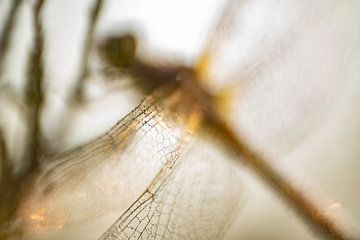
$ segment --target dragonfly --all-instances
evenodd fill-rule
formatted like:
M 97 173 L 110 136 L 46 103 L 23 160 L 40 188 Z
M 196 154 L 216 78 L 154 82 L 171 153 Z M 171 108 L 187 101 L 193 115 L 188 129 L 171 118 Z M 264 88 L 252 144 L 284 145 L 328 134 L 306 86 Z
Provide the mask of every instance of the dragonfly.
M 115 218 L 107 217 L 106 221 L 109 226 L 99 239 L 220 239 L 234 217 L 240 200 L 241 190 L 237 187 L 238 179 L 233 173 L 233 165 L 222 161 L 212 160 L 210 156 L 200 160 L 186 154 L 188 148 L 202 146 L 201 134 L 219 137 L 227 148 L 246 159 L 252 159 L 249 163 L 276 186 L 283 184 L 289 187 L 282 178 L 268 171 L 267 163 L 258 160 L 263 158 L 245 143 L 219 111 L 220 96 L 209 91 L 210 85 L 205 81 L 207 72 L 216 47 L 214 42 L 201 58 L 197 68 L 182 66 L 160 68 L 134 58 L 133 40 L 131 36 L 118 39 L 110 39 L 99 47 L 105 49 L 107 62 L 120 68 L 124 68 L 137 79 L 134 84 L 143 90 L 152 93 L 143 102 L 105 134 L 92 142 L 51 160 L 33 181 L 34 189 L 27 197 L 19 211 L 23 221 L 25 234 L 36 229 L 35 235 L 54 228 L 54 238 L 57 231 L 72 225 L 79 225 L 92 219 L 102 217 L 110 212 L 114 212 Z M 231 1 L 225 11 L 215 32 L 220 30 L 225 21 L 228 25 L 229 12 L 239 2 Z M 124 190 L 130 186 L 135 189 L 132 196 L 124 196 Z M 130 206 L 126 209 L 118 209 L 125 201 Z M 123 180 L 119 174 L 111 175 L 108 171 L 125 174 Z M 259 64 L 266 64 L 271 60 L 265 57 Z M 108 206 L 98 207 L 100 202 L 108 202 Z M 116 54 L 124 50 L 125 59 Z M 73 208 L 83 214 L 73 215 Z M 330 232 L 329 237 L 337 238 L 336 233 Z M 126 176 L 136 176 L 135 179 L 126 180 Z M 245 78 L 251 79 L 254 69 Z M 87 238 L 94 234 L 88 229 Z M 324 229 L 331 228 L 324 221 Z M 276 52 L 270 53 L 266 56 L 276 56 Z M 260 65 L 247 67 L 257 69 Z M 54 200 L 54 195 L 63 197 Z M 114 46 L 121 46 L 114 52 Z M 90 176 L 98 176 L 95 180 Z M 322 214 L 318 210 L 314 214 Z M 123 41 L 127 47 L 122 47 Z M 227 75 L 229 79 L 235 77 Z
M 109 233 L 115 238 L 138 239 L 160 238 L 167 239 L 218 239 L 225 233 L 226 228 L 235 216 L 241 194 L 236 176 L 231 165 L 215 159 L 206 153 L 205 159 L 195 159 L 189 156 L 177 163 L 194 132 L 198 132 L 203 118 L 201 105 L 196 106 L 193 102 L 210 100 L 210 94 L 197 90 L 192 79 L 195 71 L 185 66 L 168 71 L 163 81 L 165 86 L 151 94 L 133 111 L 103 136 L 88 144 L 49 161 L 32 183 L 34 191 L 29 192 L 19 209 L 23 233 L 28 238 L 41 238 L 42 234 L 50 234 L 51 239 L 56 239 L 58 231 L 86 223 L 107 214 L 114 211 L 120 214 L 119 206 L 135 201 L 121 216 L 113 226 L 124 225 L 117 232 L 109 229 L 102 238 Z M 184 82 L 195 91 L 191 93 L 172 79 L 174 72 L 177 76 L 181 71 Z M 114 180 L 109 179 L 109 168 L 118 170 Z M 88 231 L 82 238 L 91 238 L 93 233 Z M 94 188 L 88 185 L 89 180 L 96 181 Z M 99 202 L 108 203 L 106 207 L 99 208 Z M 128 187 L 134 193 L 124 196 Z M 196 144 L 207 145 L 199 140 Z M 142 64 L 141 69 L 150 70 Z M 224 202 L 228 205 L 219 208 Z M 72 214 L 75 207 L 77 215 Z M 202 93 L 205 98 L 196 95 Z M 143 184 L 151 182 L 149 186 Z M 141 197 L 133 200 L 137 195 Z M 91 180 L 91 176 L 96 176 Z M 103 176 L 103 180 L 98 179 Z

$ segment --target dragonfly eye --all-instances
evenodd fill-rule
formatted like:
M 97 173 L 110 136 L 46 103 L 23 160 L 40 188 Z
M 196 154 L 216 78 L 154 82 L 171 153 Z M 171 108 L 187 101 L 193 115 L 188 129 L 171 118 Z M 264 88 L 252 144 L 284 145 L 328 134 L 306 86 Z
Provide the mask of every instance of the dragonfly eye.
M 137 44 L 137 42 L 134 36 L 130 34 L 119 36 L 111 36 L 107 38 L 99 44 L 99 48 L 102 56 L 107 63 L 120 68 L 124 69 L 125 68 L 129 68 L 132 64 L 134 60 Z

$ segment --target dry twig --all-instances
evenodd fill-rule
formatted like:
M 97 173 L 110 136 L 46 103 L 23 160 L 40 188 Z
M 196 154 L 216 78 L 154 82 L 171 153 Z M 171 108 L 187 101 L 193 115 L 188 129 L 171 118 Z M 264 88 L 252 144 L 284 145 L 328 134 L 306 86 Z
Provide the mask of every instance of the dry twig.
M 9 48 L 9 45 L 13 31 L 16 22 L 16 18 L 19 8 L 21 5 L 22 0 L 13 0 L 12 3 L 10 11 L 8 17 L 5 22 L 3 30 L 0 36 L 0 76 L 2 75 L 3 67 L 6 55 Z
M 42 142 L 41 123 L 41 109 L 43 102 L 43 91 L 42 87 L 44 74 L 43 63 L 44 43 L 43 28 L 41 20 L 41 14 L 45 0 L 39 0 L 35 3 L 33 20 L 35 33 L 34 45 L 30 54 L 28 61 L 27 83 L 25 91 L 25 97 L 28 108 L 28 141 L 26 149 L 26 160 L 29 165 L 28 172 L 36 169 L 39 163 L 39 158 L 43 150 L 41 142 Z
M 89 17 L 89 23 L 86 35 L 85 36 L 84 47 L 82 53 L 82 58 L 81 60 L 79 69 L 80 69 L 78 78 L 76 82 L 75 90 L 71 100 L 75 100 L 75 102 L 82 102 L 83 100 L 83 89 L 84 83 L 89 73 L 89 57 L 91 49 L 93 44 L 95 31 L 96 27 L 99 17 L 100 13 L 105 1 L 103 0 L 96 0 L 96 1 L 90 12 Z

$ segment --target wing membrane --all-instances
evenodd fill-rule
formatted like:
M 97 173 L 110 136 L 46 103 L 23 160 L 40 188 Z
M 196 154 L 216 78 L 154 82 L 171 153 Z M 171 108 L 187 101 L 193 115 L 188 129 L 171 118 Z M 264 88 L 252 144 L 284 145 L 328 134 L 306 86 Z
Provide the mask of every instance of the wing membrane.
M 160 171 L 163 178 L 167 178 L 166 170 L 172 167 L 178 156 L 181 148 L 185 143 L 197 124 L 198 115 L 186 109 L 173 106 L 171 110 L 163 108 L 165 104 L 171 107 L 173 99 L 167 99 L 162 90 L 160 94 L 156 93 L 148 98 L 104 135 L 89 144 L 49 161 L 42 172 L 33 182 L 34 189 L 25 196 L 19 212 L 22 216 L 25 233 L 29 235 L 56 234 L 52 238 L 61 235 L 59 230 L 75 228 L 90 222 L 97 218 L 109 213 L 119 216 L 125 205 L 129 206 L 148 186 Z M 156 189 L 162 181 L 155 180 L 148 189 Z M 109 225 L 113 218 L 109 217 L 105 224 Z M 175 115 L 173 111 L 178 111 Z
M 200 137 L 190 143 L 189 149 L 180 158 L 173 168 L 164 168 L 168 171 L 164 179 L 160 172 L 159 177 L 154 179 L 153 183 L 163 183 L 154 188 L 150 186 L 141 196 L 104 234 L 100 239 L 112 240 L 119 239 L 140 239 L 144 240 L 155 239 L 221 239 L 227 227 L 237 212 L 240 201 L 240 189 L 238 186 L 239 180 L 233 170 L 231 164 L 224 159 L 223 154 L 216 152 L 215 148 L 211 144 Z M 218 153 L 220 158 L 215 158 Z
M 219 92 L 231 89 L 233 105 L 227 107 L 228 118 L 235 130 L 244 135 L 262 152 L 279 155 L 285 154 L 298 145 L 315 131 L 329 116 L 346 93 L 346 88 L 349 84 L 349 80 L 340 78 L 348 74 L 349 69 L 342 64 L 351 60 L 349 53 L 356 44 L 356 39 L 348 38 L 338 42 L 336 36 L 343 34 L 340 26 L 344 19 L 336 11 L 320 1 L 309 3 L 294 1 L 272 0 L 265 4 L 261 1 L 239 1 L 231 0 L 224 14 L 220 19 L 218 25 L 215 29 L 207 51 L 201 59 L 211 58 L 204 62 L 210 62 L 205 68 L 207 76 L 212 80 L 206 83 L 212 91 Z M 199 70 L 204 73 L 204 68 Z M 235 3 L 235 7 L 230 7 Z

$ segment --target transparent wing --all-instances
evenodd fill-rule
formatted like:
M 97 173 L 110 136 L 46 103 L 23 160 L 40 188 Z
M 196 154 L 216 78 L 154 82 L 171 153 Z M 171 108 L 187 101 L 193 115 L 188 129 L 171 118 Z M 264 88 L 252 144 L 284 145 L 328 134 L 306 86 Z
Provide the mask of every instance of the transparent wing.
M 110 226 L 122 215 L 120 222 L 123 227 L 111 233 L 121 235 L 135 228 L 136 220 L 149 218 L 147 227 L 158 228 L 152 232 L 157 236 L 181 233 L 185 238 L 198 239 L 190 234 L 218 236 L 235 211 L 237 204 L 232 205 L 232 211 L 228 210 L 227 204 L 241 195 L 228 194 L 228 201 L 220 201 L 229 189 L 232 177 L 225 182 L 221 181 L 211 188 L 213 178 L 206 175 L 218 176 L 231 168 L 220 157 L 219 164 L 219 173 L 209 171 L 212 162 L 203 161 L 203 166 L 194 173 L 197 165 L 186 158 L 187 164 L 175 165 L 189 138 L 196 129 L 200 117 L 195 108 L 187 104 L 178 104 L 182 94 L 175 93 L 168 97 L 163 93 L 150 96 L 106 134 L 91 143 L 52 160 L 45 166 L 41 174 L 32 181 L 32 191 L 24 195 L 19 212 L 23 233 L 27 239 L 93 239 L 99 236 Z M 169 233 L 165 233 L 164 222 L 168 221 Z M 201 230 L 194 231 L 189 227 L 197 225 Z M 211 222 L 220 224 L 211 230 Z M 207 214 L 211 207 L 214 207 L 211 215 Z M 225 194 L 216 195 L 220 190 Z M 148 235 L 142 235 L 143 240 Z M 203 186 L 198 185 L 199 180 Z M 180 211 L 179 216 L 175 215 Z
M 150 96 L 133 111 L 123 119 L 107 133 L 93 142 L 49 161 L 37 178 L 33 180 L 33 190 L 29 193 L 25 194 L 20 212 L 24 221 L 24 228 L 35 233 L 46 232 L 79 225 L 112 211 L 119 216 L 124 205 L 130 205 L 141 193 L 153 179 L 163 165 L 177 156 L 179 147 L 183 144 L 184 139 L 190 131 L 188 117 L 180 115 L 174 117 L 162 109 L 164 99 L 159 96 Z M 106 225 L 110 225 L 110 220 Z
M 191 239 L 221 239 L 227 228 L 236 215 L 240 203 L 241 191 L 239 184 L 239 179 L 232 165 L 216 147 L 213 140 L 209 142 L 202 136 L 192 141 L 187 152 L 173 168 L 165 168 L 141 196 L 104 234 L 101 239 Z M 164 178 L 163 172 L 168 177 Z M 168 175 L 172 171 L 170 177 Z
M 290 1 L 274 0 L 266 2 L 260 1 L 238 1 L 232 0 L 221 18 L 211 38 L 207 50 L 202 59 L 210 57 L 207 76 L 212 80 L 207 83 L 214 92 L 222 92 L 230 89 L 233 98 L 232 105 L 228 107 L 228 116 L 234 127 L 246 135 L 260 150 L 271 151 L 281 154 L 288 151 L 312 133 L 334 110 L 345 94 L 350 82 L 353 81 L 352 72 L 355 68 L 348 65 L 354 57 L 352 50 L 358 43 L 358 39 L 350 33 L 356 31 L 354 26 L 344 30 L 343 24 L 347 17 L 337 9 L 347 9 L 348 14 L 352 14 L 346 2 L 337 4 L 320 1 L 307 2 L 294 0 Z

